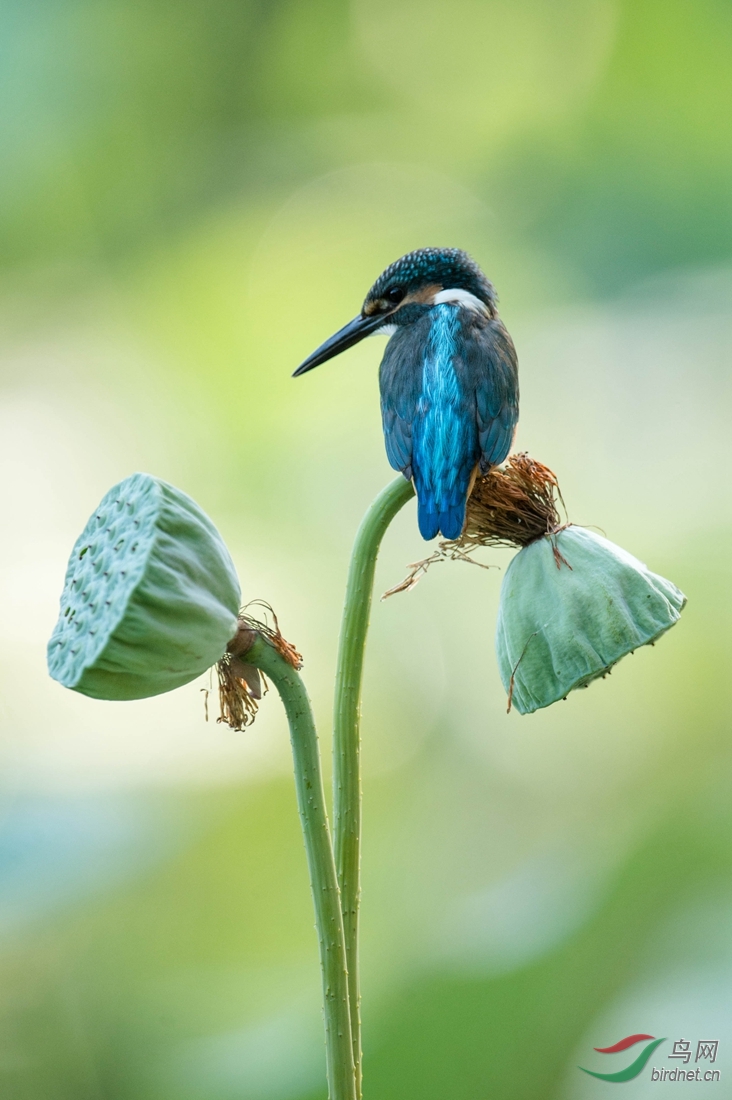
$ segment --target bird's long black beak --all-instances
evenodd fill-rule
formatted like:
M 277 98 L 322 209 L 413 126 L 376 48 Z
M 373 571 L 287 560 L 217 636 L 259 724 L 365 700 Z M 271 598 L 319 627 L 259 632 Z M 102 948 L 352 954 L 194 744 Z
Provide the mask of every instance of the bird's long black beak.
M 352 320 L 317 348 L 293 373 L 293 377 L 301 375 L 341 353 L 372 333 L 386 322 L 383 315 L 369 316 L 359 315 Z

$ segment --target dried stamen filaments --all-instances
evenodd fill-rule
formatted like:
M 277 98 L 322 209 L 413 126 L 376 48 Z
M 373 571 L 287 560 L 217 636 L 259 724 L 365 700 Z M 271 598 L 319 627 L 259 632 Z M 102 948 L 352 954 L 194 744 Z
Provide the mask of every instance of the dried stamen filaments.
M 262 601 L 254 601 L 241 610 L 238 620 L 238 631 L 229 643 L 227 651 L 216 666 L 219 693 L 220 715 L 217 721 L 229 725 L 233 730 L 241 731 L 254 720 L 258 709 L 258 703 L 267 689 L 266 680 L 258 668 L 246 662 L 246 653 L 251 647 L 257 635 L 263 636 L 294 669 L 299 670 L 302 666 L 302 657 L 294 646 L 282 635 L 276 615 L 270 606 Z M 254 617 L 246 611 L 255 604 L 263 607 L 273 620 L 273 626 Z
M 547 467 L 524 452 L 510 457 L 503 469 L 495 468 L 476 480 L 467 504 L 465 525 L 459 540 L 440 542 L 436 551 L 426 559 L 412 564 L 404 580 L 384 593 L 383 599 L 400 592 L 410 591 L 434 563 L 450 560 L 460 560 L 487 568 L 491 567 L 474 560 L 470 555 L 479 547 L 523 547 L 538 539 L 563 529 L 558 504 L 564 505 L 556 475 Z

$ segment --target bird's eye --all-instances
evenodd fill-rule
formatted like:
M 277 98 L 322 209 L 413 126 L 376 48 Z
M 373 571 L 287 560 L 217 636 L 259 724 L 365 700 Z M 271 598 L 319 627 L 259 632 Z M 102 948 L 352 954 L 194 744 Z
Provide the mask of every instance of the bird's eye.
M 406 292 L 405 288 L 401 286 L 391 286 L 386 292 L 384 296 L 386 300 L 392 304 L 397 304 L 402 301 L 405 296 Z

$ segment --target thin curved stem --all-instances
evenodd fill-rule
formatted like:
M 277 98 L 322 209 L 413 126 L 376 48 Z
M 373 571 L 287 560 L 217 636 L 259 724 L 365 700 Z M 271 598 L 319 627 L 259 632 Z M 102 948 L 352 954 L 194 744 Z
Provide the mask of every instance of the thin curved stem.
M 392 519 L 414 494 L 413 484 L 400 475 L 383 490 L 369 508 L 358 531 L 351 556 L 340 637 L 334 701 L 333 780 L 334 814 L 334 852 L 342 905 L 348 971 L 353 1055 L 356 1074 L 357 1094 L 361 1097 L 361 1057 L 358 946 L 360 889 L 361 786 L 360 769 L 360 702 L 366 637 L 369 623 L 376 560 L 382 539 Z
M 317 736 L 308 695 L 299 673 L 259 634 L 246 650 L 246 661 L 260 669 L 273 681 L 281 697 L 289 722 L 299 814 L 306 848 L 319 942 L 323 990 L 329 1100 L 356 1100 L 356 1088 L 350 1020 L 348 976 L 340 898 L 326 809 Z

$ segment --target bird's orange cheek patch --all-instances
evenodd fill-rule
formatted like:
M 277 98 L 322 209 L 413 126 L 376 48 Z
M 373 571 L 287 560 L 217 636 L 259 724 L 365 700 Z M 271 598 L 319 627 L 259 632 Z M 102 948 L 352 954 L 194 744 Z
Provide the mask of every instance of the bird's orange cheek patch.
M 434 297 L 444 288 L 439 284 L 430 284 L 411 292 L 397 305 L 382 298 L 366 301 L 361 312 L 365 316 L 372 316 L 378 313 L 388 314 L 393 313 L 407 304 L 432 304 Z
M 410 303 L 425 304 L 431 304 L 436 294 L 440 292 L 443 288 L 440 284 L 431 284 L 420 288 L 410 293 L 400 302 L 400 307 Z

